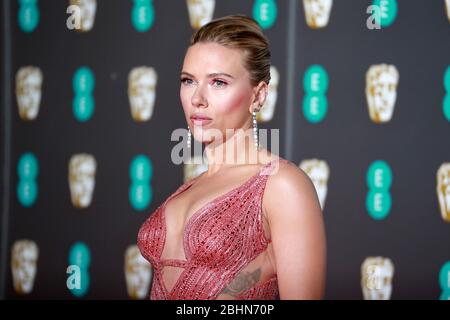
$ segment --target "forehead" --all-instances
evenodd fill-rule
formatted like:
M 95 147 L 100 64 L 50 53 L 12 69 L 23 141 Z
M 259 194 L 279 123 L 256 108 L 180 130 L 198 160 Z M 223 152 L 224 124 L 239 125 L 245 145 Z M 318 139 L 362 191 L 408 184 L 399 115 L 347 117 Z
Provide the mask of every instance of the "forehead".
M 228 73 L 236 77 L 242 76 L 246 74 L 246 70 L 243 64 L 244 54 L 243 50 L 233 48 L 229 48 L 219 44 L 210 42 L 211 43 L 197 43 L 194 45 L 189 47 L 186 53 L 183 67 L 183 71 L 191 73 L 197 76 L 205 75 L 210 73 L 221 72 Z

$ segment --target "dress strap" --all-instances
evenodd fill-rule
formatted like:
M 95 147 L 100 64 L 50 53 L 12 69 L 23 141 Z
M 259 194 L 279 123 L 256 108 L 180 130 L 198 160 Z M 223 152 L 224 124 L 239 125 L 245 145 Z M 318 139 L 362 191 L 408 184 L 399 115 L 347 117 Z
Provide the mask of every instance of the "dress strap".
M 280 162 L 284 162 L 288 160 L 281 158 L 276 158 L 263 166 L 260 171 L 260 175 L 269 175 L 273 173 L 275 174 L 277 172 L 279 165 Z

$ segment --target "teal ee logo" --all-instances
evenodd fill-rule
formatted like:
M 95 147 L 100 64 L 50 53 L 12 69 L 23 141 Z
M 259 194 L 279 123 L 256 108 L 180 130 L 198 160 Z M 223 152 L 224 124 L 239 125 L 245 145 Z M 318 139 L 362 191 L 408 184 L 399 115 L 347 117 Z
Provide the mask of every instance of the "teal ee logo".
M 444 97 L 443 104 L 443 113 L 445 118 L 450 122 L 450 65 L 449 65 L 444 73 L 444 86 L 446 94 Z
M 442 267 L 439 274 L 439 280 L 440 286 L 442 290 L 442 293 L 440 297 L 440 300 L 450 300 L 450 261 L 447 261 Z
M 92 117 L 95 107 L 95 103 L 93 95 L 93 91 L 95 86 L 95 80 L 94 75 L 91 69 L 85 66 L 78 68 L 73 77 L 73 82 L 72 84 L 74 93 L 73 104 L 72 102 L 73 109 L 73 113 L 75 117 L 78 121 L 83 122 L 88 121 Z
M 21 156 L 18 162 L 17 167 L 18 180 L 17 191 L 17 197 L 20 204 L 25 207 L 31 207 L 35 202 L 37 198 L 38 194 L 38 185 L 36 180 L 38 175 L 39 170 L 38 161 L 35 155 L 31 152 L 27 152 Z
M 317 123 L 323 120 L 327 114 L 328 104 L 326 94 L 328 87 L 328 75 L 325 69 L 320 65 L 312 65 L 305 71 L 303 82 L 305 94 L 303 101 L 303 113 L 307 121 L 311 123 Z
M 141 211 L 147 208 L 151 202 L 153 194 L 151 186 L 151 181 L 153 174 L 153 167 L 151 162 L 149 158 L 144 155 L 137 155 L 132 161 L 130 165 L 129 172 L 129 176 L 131 181 L 131 185 L 129 189 L 129 200 L 132 206 L 136 210 Z
M 152 0 L 133 0 L 134 4 L 131 13 L 131 18 L 132 24 L 136 31 L 140 32 L 144 32 L 149 30 L 152 26 L 154 22 L 155 15 Z
M 89 287 L 90 281 L 89 271 L 88 271 L 91 261 L 91 257 L 89 249 L 85 243 L 81 242 L 76 242 L 71 248 L 69 252 L 69 265 L 65 273 L 69 275 L 66 282 L 67 287 L 72 294 L 77 297 L 83 297 L 87 292 Z
M 255 0 L 253 7 L 253 17 L 258 23 L 262 29 L 267 29 L 273 26 L 276 20 L 277 16 L 277 5 L 275 0 Z
M 390 211 L 392 202 L 391 196 L 389 190 L 392 183 L 392 172 L 388 164 L 382 160 L 377 160 L 370 165 L 366 176 L 367 185 L 369 190 L 366 197 L 366 205 L 369 215 L 376 220 L 381 220 L 387 217 Z
M 19 7 L 18 14 L 18 21 L 19 27 L 22 31 L 26 33 L 30 33 L 34 31 L 38 24 L 40 16 L 38 5 L 38 0 L 18 0 Z
M 388 27 L 394 22 L 397 15 L 398 10 L 397 1 L 395 0 L 374 0 L 372 5 L 367 8 L 366 13 L 370 14 L 366 22 L 366 25 L 369 30 L 377 29 L 381 29 L 383 27 Z

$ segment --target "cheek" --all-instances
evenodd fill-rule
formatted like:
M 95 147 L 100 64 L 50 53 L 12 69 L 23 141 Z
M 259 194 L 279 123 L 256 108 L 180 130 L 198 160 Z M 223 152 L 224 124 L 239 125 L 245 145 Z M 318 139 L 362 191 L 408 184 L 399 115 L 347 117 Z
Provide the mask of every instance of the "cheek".
M 228 114 L 240 114 L 246 111 L 248 106 L 247 106 L 249 98 L 248 93 L 244 92 L 236 92 L 235 94 L 231 94 L 227 96 L 222 98 L 218 103 L 218 108 L 220 109 L 221 113 Z

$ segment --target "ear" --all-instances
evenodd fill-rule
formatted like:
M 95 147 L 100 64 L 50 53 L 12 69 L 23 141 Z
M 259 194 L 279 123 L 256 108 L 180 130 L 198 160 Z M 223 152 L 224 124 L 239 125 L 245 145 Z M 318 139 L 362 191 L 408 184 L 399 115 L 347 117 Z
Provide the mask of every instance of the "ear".
M 268 85 L 266 82 L 262 81 L 254 88 L 254 96 L 253 101 L 249 109 L 250 114 L 254 111 L 258 112 L 264 104 L 266 100 L 268 93 Z

